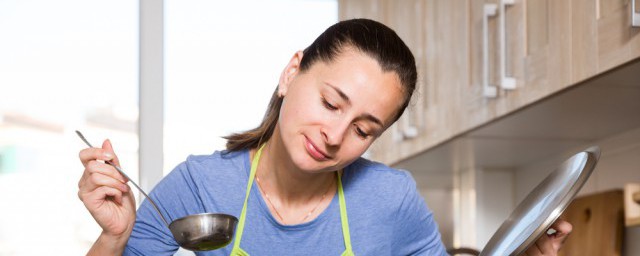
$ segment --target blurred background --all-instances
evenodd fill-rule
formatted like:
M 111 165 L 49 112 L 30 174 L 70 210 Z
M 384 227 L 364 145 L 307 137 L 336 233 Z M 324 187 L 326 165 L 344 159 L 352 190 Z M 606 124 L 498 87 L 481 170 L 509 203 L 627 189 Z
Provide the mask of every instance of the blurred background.
M 81 130 L 94 146 L 98 146 L 107 138 L 111 140 L 124 170 L 136 181 L 140 178 L 138 116 L 162 114 L 161 126 L 150 129 L 163 131 L 161 155 L 153 159 L 161 162 L 161 168 L 150 170 L 150 176 L 163 176 L 190 154 L 208 154 L 225 147 L 221 136 L 255 127 L 259 123 L 282 70 L 294 53 L 305 48 L 323 31 L 338 20 L 337 0 L 215 1 L 164 1 L 163 33 L 164 74 L 160 73 L 165 83 L 155 86 L 165 96 L 162 108 L 149 110 L 157 113 L 141 112 L 139 108 L 140 54 L 140 40 L 141 7 L 138 1 L 82 1 L 78 0 L 40 1 L 1 0 L 0 5 L 0 255 L 84 255 L 101 231 L 77 197 L 77 183 L 83 170 L 77 156 L 80 149 L 87 147 L 75 136 L 74 130 Z
M 80 129 L 95 146 L 110 138 L 124 170 L 147 191 L 190 154 L 210 154 L 225 147 L 221 136 L 255 127 L 259 123 L 281 72 L 293 53 L 308 46 L 322 31 L 339 20 L 364 17 L 377 20 L 395 29 L 416 56 L 419 75 L 417 90 L 407 111 L 364 155 L 368 158 L 411 171 L 436 220 L 446 247 L 480 250 L 523 198 L 566 158 L 594 144 L 601 147 L 602 155 L 596 169 L 564 216 L 574 225 L 574 232 L 563 248 L 562 255 L 640 255 L 640 205 L 631 199 L 640 189 L 640 6 L 637 0 L 400 0 L 248 0 L 238 1 L 170 0 L 160 1 L 0 0 L 0 255 L 84 255 L 101 231 L 77 197 L 77 183 L 83 169 L 76 155 L 85 146 L 73 132 Z

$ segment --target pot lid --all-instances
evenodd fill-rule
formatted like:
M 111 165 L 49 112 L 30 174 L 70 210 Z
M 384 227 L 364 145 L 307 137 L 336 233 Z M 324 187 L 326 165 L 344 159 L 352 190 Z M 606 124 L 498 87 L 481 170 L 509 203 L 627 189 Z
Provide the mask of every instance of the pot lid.
M 487 243 L 480 255 L 518 255 L 523 252 L 538 239 L 541 235 L 545 233 L 566 208 L 590 176 L 600 156 L 600 149 L 596 147 L 591 147 L 572 156 L 550 174 L 528 194 L 526 198 L 518 205 Z

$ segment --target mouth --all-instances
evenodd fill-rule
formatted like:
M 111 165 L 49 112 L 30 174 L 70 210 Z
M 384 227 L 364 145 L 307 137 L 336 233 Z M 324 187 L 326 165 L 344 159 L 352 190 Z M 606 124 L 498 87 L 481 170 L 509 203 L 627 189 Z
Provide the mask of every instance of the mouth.
M 329 160 L 330 158 L 326 153 L 321 150 L 310 140 L 305 135 L 305 147 L 307 151 L 311 157 L 318 161 L 322 161 Z

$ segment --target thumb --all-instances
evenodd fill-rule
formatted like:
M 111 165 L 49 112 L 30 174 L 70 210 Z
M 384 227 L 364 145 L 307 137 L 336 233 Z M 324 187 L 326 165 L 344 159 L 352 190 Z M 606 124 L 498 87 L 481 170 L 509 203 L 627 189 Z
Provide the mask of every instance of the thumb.
M 102 149 L 111 154 L 113 157 L 110 161 L 114 164 L 118 166 L 120 166 L 119 160 L 113 149 L 113 147 L 109 139 L 107 139 L 103 142 L 102 147 Z

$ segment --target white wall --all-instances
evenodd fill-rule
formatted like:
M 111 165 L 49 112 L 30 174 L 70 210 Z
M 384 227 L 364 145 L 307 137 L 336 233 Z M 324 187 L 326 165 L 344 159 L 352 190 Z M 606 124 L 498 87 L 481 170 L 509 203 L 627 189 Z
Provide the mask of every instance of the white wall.
M 457 174 L 459 180 L 455 183 L 454 190 L 454 245 L 457 247 L 467 247 L 481 250 L 486 244 L 494 233 L 507 218 L 514 207 L 514 171 L 509 169 L 470 168 Z
M 477 220 L 476 224 L 477 228 L 476 234 L 477 238 L 477 248 L 483 248 L 500 226 L 509 216 L 515 206 L 514 201 L 514 171 L 510 169 L 484 169 L 478 172 L 478 178 L 479 182 L 477 198 Z
M 444 246 L 448 248 L 452 246 L 453 230 L 453 217 L 451 213 L 453 212 L 452 189 L 439 188 L 433 189 L 428 188 L 426 189 L 421 189 L 420 193 L 424 198 L 427 203 L 429 208 L 433 213 L 434 218 L 438 225 L 439 230 L 441 234 Z
M 515 173 L 515 198 L 517 203 L 521 200 L 545 177 L 558 165 L 567 158 L 575 153 L 592 145 L 598 145 L 601 149 L 601 157 L 594 171 L 589 179 L 577 196 L 581 196 L 614 189 L 623 189 L 625 183 L 640 183 L 640 127 L 591 143 L 540 162 L 538 162 L 518 169 Z M 640 255 L 640 227 L 634 227 L 625 229 L 624 255 Z

